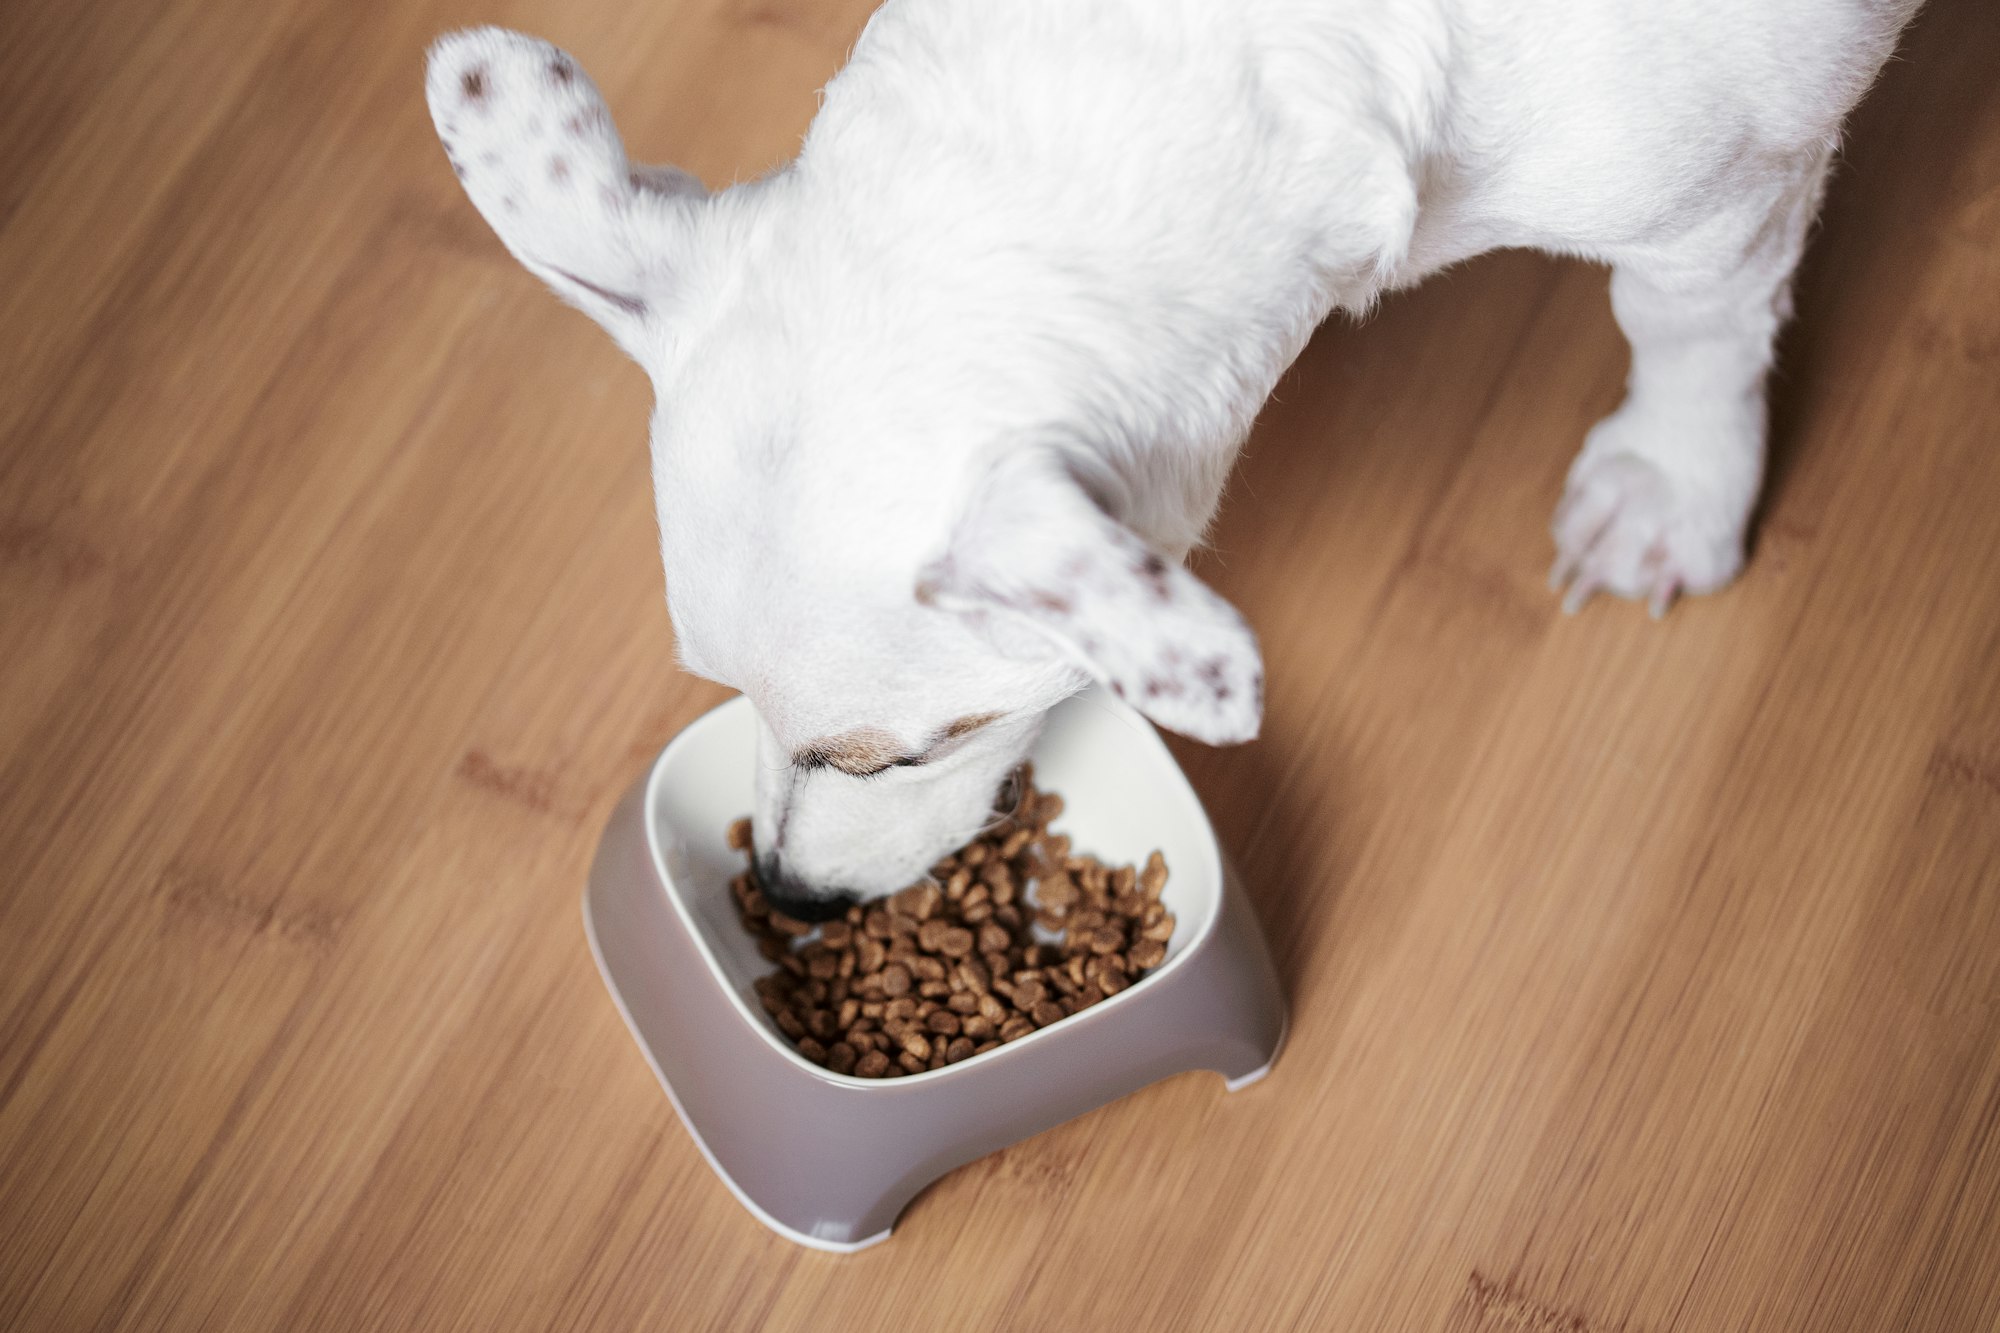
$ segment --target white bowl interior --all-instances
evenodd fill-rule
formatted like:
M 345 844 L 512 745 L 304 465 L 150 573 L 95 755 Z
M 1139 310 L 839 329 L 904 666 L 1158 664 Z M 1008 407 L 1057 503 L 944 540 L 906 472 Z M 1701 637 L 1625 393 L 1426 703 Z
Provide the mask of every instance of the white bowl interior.
M 1052 709 L 1032 757 L 1037 788 L 1062 794 L 1066 808 L 1053 827 L 1070 835 L 1074 848 L 1113 864 L 1139 863 L 1156 848 L 1165 856 L 1170 874 L 1162 898 L 1178 921 L 1163 964 L 1131 988 L 1100 1003 L 1097 1009 L 1135 1000 L 1213 927 L 1220 902 L 1222 875 L 1218 846 L 1199 801 L 1149 723 L 1096 689 Z M 751 983 L 772 969 L 738 921 L 727 881 L 744 868 L 744 856 L 726 846 L 727 825 L 752 810 L 756 721 L 749 701 L 739 696 L 691 723 L 664 751 L 653 770 L 646 796 L 648 836 L 667 888 L 722 985 L 752 1021 L 804 1067 L 825 1074 L 796 1054 L 756 1003 Z

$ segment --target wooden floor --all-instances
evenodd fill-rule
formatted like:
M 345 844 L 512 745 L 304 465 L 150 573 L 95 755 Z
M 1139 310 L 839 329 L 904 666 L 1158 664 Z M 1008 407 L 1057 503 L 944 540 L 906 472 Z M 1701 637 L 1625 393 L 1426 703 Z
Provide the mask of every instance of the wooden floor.
M 809 1253 L 765 1233 L 710 1174 L 628 1038 L 589 961 L 577 913 L 584 867 L 611 804 L 669 735 L 721 696 L 673 669 L 646 479 L 644 376 L 515 267 L 458 192 L 420 104 L 420 50 L 442 27 L 486 18 L 544 32 L 575 49 L 613 99 L 634 148 L 726 182 L 784 159 L 867 10 L 866 1 L 103 0 L 0 6 L 0 674 L 0 1327 L 11 1329 L 689 1329 L 1984 1330 L 2000 1327 L 2000 20 L 1985 0 L 1937 0 L 1856 121 L 1782 357 L 1774 483 L 1747 578 L 1659 624 L 1609 601 L 1566 620 L 1544 588 L 1547 516 L 1583 429 L 1617 401 L 1624 360 L 1599 271 L 1519 253 L 1486 258 L 1316 339 L 1262 419 L 1205 569 L 1258 625 L 1271 663 L 1266 738 L 1242 750 L 1178 748 L 1244 869 L 1294 1005 L 1289 1051 L 1268 1081 L 1232 1096 L 1213 1075 L 1177 1078 L 955 1173 L 914 1204 L 889 1243 L 854 1258 Z

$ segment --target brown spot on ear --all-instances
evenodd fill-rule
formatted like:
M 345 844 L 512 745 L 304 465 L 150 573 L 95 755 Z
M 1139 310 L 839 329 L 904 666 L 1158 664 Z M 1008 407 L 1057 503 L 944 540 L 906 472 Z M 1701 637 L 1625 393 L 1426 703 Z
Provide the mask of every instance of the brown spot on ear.
M 1066 598 L 1058 594 L 1044 590 L 1031 590 L 1028 597 L 1032 605 L 1055 616 L 1066 617 L 1073 613 L 1073 604 Z
M 1122 699 L 1126 696 L 1126 691 L 1122 682 L 1114 679 L 1110 682 L 1110 686 L 1115 695 Z
M 462 74 L 461 83 L 464 96 L 468 101 L 479 101 L 483 99 L 487 91 L 484 66 L 475 66 Z
M 1198 669 L 1198 673 L 1203 681 L 1220 690 L 1226 675 L 1227 663 L 1223 657 L 1214 657 L 1203 663 Z
M 1169 678 L 1155 677 L 1148 677 L 1144 683 L 1144 696 L 1150 699 L 1165 696 L 1178 696 L 1183 693 L 1183 687 L 1179 682 Z
M 549 173 L 551 179 L 559 182 L 568 179 L 570 172 L 570 167 L 566 159 L 557 155 L 550 160 Z
M 550 79 L 557 84 L 566 85 L 573 80 L 575 71 L 573 65 L 566 57 L 558 55 L 549 62 L 548 71 Z
M 1163 602 L 1171 600 L 1171 587 L 1168 576 L 1168 568 L 1164 559 L 1156 553 L 1149 551 L 1135 569 L 1140 577 L 1148 582 L 1156 599 Z

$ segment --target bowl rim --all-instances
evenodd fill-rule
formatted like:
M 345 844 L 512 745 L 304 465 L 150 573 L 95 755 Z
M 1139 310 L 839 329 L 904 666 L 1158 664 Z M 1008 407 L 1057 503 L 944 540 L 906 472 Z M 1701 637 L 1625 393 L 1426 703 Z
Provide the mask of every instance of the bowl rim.
M 989 1067 L 998 1058 L 1029 1047 L 1073 1024 L 1082 1025 L 1116 1016 L 1131 997 L 1142 994 L 1173 973 L 1211 938 L 1220 924 L 1227 885 L 1219 842 L 1207 810 L 1152 724 L 1107 690 L 1094 686 L 1061 701 L 1052 708 L 1098 705 L 1127 723 L 1150 758 L 1163 765 L 1199 815 L 1199 827 L 1215 900 L 1200 930 L 1163 963 L 1119 993 L 1015 1040 L 941 1068 L 897 1077 L 870 1078 L 841 1074 L 811 1062 L 783 1039 L 730 982 L 705 933 L 682 898 L 680 886 L 669 869 L 655 815 L 658 790 L 677 750 L 699 731 L 721 723 L 726 713 L 754 707 L 745 695 L 736 694 L 693 719 L 675 735 L 653 760 L 645 781 L 640 816 L 647 847 L 661 889 L 706 966 L 709 980 L 717 984 L 744 1023 L 772 1049 L 802 1072 L 830 1085 L 866 1092 L 884 1092 L 932 1083 L 980 1067 Z

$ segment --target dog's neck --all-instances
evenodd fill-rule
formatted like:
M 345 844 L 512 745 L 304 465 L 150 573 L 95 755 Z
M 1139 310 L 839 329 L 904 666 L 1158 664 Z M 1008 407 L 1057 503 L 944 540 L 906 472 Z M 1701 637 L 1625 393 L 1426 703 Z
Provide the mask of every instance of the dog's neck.
M 1174 555 L 1199 541 L 1248 425 L 1316 324 L 1336 309 L 1364 310 L 1404 262 L 1416 217 L 1416 168 L 1434 104 L 1426 78 L 1369 49 L 1367 23 L 1320 20 L 1245 37 L 1243 77 L 1191 88 L 1173 58 L 1187 37 L 1108 50 L 1090 41 L 1084 15 L 1045 21 L 1079 24 L 1076 43 L 1036 38 L 1036 58 L 1062 51 L 1069 64 L 1023 85 L 1003 10 L 990 10 L 975 32 L 942 29 L 921 5 L 889 5 L 834 86 L 795 166 L 771 193 L 782 201 L 769 249 L 774 264 L 810 249 L 814 302 L 832 337 L 879 344 L 851 363 L 886 367 L 882 393 L 910 394 L 913 366 L 936 383 L 969 439 L 1046 439 L 1057 423 L 1128 524 Z M 923 67 L 950 71 L 949 81 L 911 79 Z M 887 43 L 900 48 L 895 62 L 870 58 Z M 1330 58 L 1350 76 L 1329 81 Z

